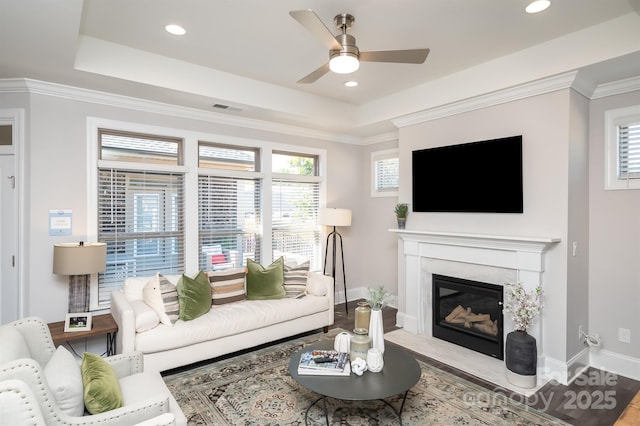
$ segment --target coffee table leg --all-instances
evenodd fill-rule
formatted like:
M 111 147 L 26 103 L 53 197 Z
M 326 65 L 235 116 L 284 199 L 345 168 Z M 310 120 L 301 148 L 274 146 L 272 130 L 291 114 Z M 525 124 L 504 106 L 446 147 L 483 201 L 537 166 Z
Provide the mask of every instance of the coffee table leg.
M 401 425 L 403 424 L 401 415 L 406 401 L 409 390 L 407 390 L 404 394 L 402 402 L 399 410 L 396 410 L 389 402 L 384 399 L 380 399 L 380 402 L 381 401 L 387 405 L 397 416 L 400 424 Z
M 326 400 L 326 397 L 322 396 L 321 397 L 314 401 L 307 409 L 305 413 L 305 425 L 308 426 L 308 414 L 312 407 L 317 404 L 320 400 L 322 400 L 324 405 L 324 410 L 325 418 L 327 426 L 329 426 L 328 412 Z

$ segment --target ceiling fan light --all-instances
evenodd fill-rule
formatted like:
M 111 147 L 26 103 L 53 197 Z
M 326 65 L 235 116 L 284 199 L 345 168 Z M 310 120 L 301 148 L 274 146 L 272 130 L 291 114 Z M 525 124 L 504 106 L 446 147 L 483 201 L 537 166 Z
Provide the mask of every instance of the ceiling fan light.
M 330 59 L 329 66 L 330 70 L 336 73 L 343 74 L 348 74 L 356 71 L 359 67 L 359 62 L 357 57 L 353 54 L 349 52 L 342 52 L 335 56 Z
M 531 14 L 540 12 L 546 9 L 550 6 L 551 2 L 550 0 L 534 0 L 525 8 L 526 12 Z

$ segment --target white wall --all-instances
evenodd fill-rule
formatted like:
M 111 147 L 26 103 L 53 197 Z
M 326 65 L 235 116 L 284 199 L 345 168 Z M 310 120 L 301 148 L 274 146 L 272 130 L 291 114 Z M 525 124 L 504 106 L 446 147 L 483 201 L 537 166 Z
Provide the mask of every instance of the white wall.
M 630 357 L 635 361 L 636 378 L 640 377 L 640 324 L 638 318 L 638 308 L 640 304 L 640 190 L 604 190 L 604 111 L 640 104 L 640 90 L 630 93 L 593 100 L 590 105 L 589 162 L 589 223 L 590 241 L 589 264 L 589 332 L 601 334 L 602 342 L 602 353 L 598 354 L 603 361 L 603 366 L 613 371 L 618 370 L 617 361 L 627 365 L 629 360 L 619 358 Z M 631 329 L 631 344 L 618 342 L 618 331 L 619 327 Z
M 88 196 L 87 179 L 88 157 L 87 116 L 178 129 L 183 129 L 215 135 L 229 135 L 291 145 L 301 145 L 327 149 L 327 205 L 353 209 L 354 225 L 343 230 L 348 284 L 363 282 L 358 267 L 360 255 L 355 243 L 357 234 L 366 232 L 362 220 L 360 195 L 367 186 L 361 187 L 361 147 L 322 140 L 228 126 L 215 123 L 129 109 L 41 94 L 24 94 L 17 99 L 28 106 L 26 113 L 28 130 L 26 162 L 27 172 L 26 195 L 29 208 L 22 220 L 27 233 L 25 241 L 20 242 L 26 247 L 25 270 L 22 283 L 26 293 L 25 315 L 39 315 L 47 322 L 63 320 L 67 309 L 68 278 L 52 274 L 52 260 L 53 244 L 61 242 L 87 240 L 87 216 Z M 53 237 L 48 235 L 48 210 L 61 208 L 73 210 L 73 236 Z M 16 100 L 11 100 L 7 106 L 15 107 Z
M 570 104 L 571 90 L 566 89 L 554 92 L 400 128 L 400 201 L 411 203 L 411 150 L 483 140 L 523 134 L 523 160 L 524 214 L 434 213 L 410 213 L 407 224 L 408 229 L 486 234 L 552 237 L 559 237 L 562 241 L 547 252 L 543 286 L 546 293 L 543 315 L 552 319 L 545 324 L 553 324 L 553 329 L 542 329 L 542 352 L 556 360 L 567 361 L 566 333 L 557 331 L 567 329 L 567 249 L 568 221 Z

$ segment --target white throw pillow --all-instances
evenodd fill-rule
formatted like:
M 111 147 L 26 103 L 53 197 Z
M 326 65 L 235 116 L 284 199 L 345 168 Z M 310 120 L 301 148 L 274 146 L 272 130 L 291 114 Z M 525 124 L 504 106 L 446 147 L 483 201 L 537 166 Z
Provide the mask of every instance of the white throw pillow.
M 320 274 L 314 274 L 310 273 L 308 276 L 306 290 L 307 294 L 317 296 L 325 296 L 327 293 L 327 287 L 323 281 Z
M 158 315 L 155 310 L 148 305 L 142 300 L 135 300 L 130 302 L 132 308 L 134 312 L 136 332 L 141 332 L 149 330 L 154 328 L 160 323 L 160 319 Z
M 84 402 L 83 385 L 80 367 L 73 355 L 63 346 L 58 347 L 44 369 L 44 374 L 48 384 L 60 409 L 68 415 L 76 417 L 84 415 Z
M 166 325 L 172 326 L 172 323 L 169 317 L 165 312 L 165 310 L 162 295 L 160 289 L 160 283 L 159 274 L 156 274 L 143 288 L 143 301 L 154 310 L 160 319 L 160 322 Z

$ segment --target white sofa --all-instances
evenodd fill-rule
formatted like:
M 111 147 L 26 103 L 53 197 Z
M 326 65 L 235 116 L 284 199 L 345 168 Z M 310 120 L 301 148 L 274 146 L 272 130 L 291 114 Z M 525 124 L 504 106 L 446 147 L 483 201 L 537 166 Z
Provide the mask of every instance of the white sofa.
M 136 322 L 141 320 L 140 312 L 135 312 L 143 299 L 143 287 L 151 277 L 127 279 L 122 290 L 111 292 L 111 313 L 119 327 L 116 339 L 116 353 L 143 352 L 145 370 L 163 371 L 216 357 L 313 330 L 324 328 L 325 332 L 334 321 L 334 297 L 333 278 L 317 273 L 309 273 L 307 284 L 307 295 L 298 299 L 286 298 L 274 300 L 246 300 L 212 307 L 208 313 L 190 321 L 176 321 L 172 326 L 160 324 L 147 331 L 136 331 Z

